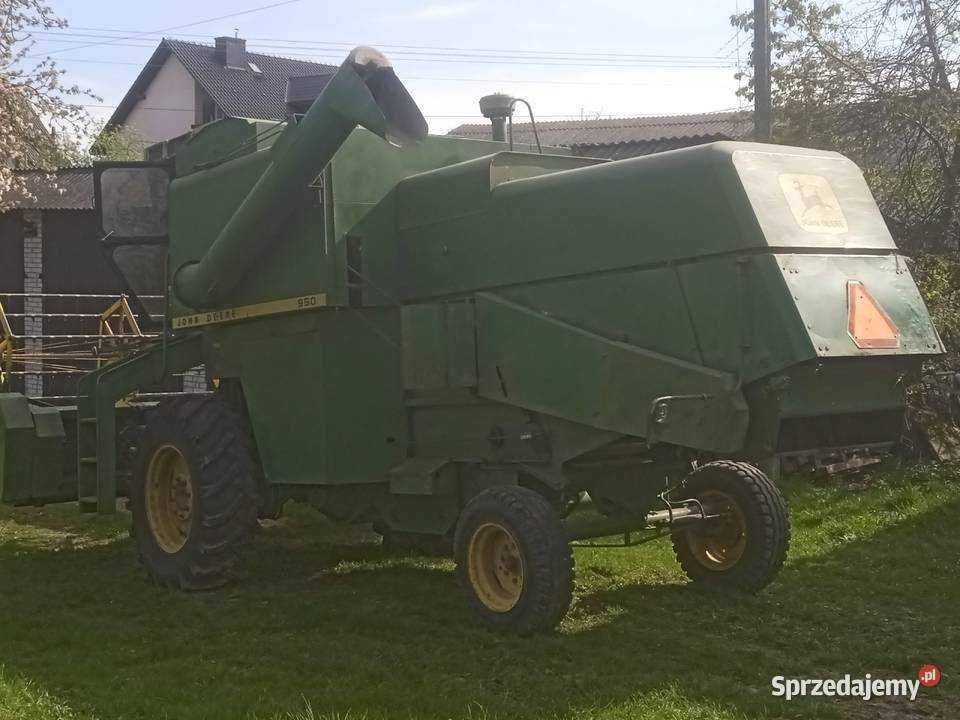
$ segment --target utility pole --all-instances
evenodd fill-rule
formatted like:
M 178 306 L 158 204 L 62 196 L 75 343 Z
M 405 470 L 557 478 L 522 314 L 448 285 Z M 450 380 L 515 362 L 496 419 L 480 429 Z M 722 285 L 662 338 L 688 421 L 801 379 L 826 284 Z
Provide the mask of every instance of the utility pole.
M 771 108 L 771 77 L 770 68 L 771 60 L 770 37 L 770 11 L 769 0 L 754 0 L 754 46 L 753 50 L 755 105 L 754 118 L 754 134 L 757 141 L 766 142 L 771 140 L 772 113 Z

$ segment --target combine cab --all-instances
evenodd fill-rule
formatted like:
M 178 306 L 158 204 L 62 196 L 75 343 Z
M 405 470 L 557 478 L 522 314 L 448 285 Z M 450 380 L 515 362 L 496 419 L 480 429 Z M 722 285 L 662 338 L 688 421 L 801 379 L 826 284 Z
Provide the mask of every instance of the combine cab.
M 788 461 L 852 468 L 899 438 L 906 380 L 943 347 L 857 166 L 834 153 L 745 143 L 719 143 L 616 162 L 508 150 L 503 144 L 427 135 L 423 119 L 382 55 L 362 48 L 354 51 L 305 115 L 277 125 L 230 118 L 197 129 L 169 166 L 141 164 L 99 168 L 99 197 L 105 236 L 159 238 L 170 287 L 164 333 L 151 345 L 84 376 L 78 405 L 75 497 L 87 511 L 113 512 L 118 494 L 128 494 L 140 555 L 155 581 L 184 589 L 216 587 L 233 577 L 244 541 L 260 517 L 276 514 L 286 501 L 307 502 L 340 521 L 371 522 L 393 544 L 430 540 L 452 548 L 469 600 L 489 628 L 524 634 L 553 627 L 569 606 L 573 575 L 570 541 L 624 534 L 629 540 L 669 533 L 684 571 L 695 581 L 754 592 L 772 580 L 785 559 L 789 536 L 786 506 L 774 482 L 761 470 Z M 137 442 L 139 455 L 129 483 L 117 482 L 118 402 L 199 364 L 217 391 L 160 402 Z M 44 474 L 24 471 L 20 443 L 52 443 L 23 401 L 6 399 L 2 487 L 10 489 Z

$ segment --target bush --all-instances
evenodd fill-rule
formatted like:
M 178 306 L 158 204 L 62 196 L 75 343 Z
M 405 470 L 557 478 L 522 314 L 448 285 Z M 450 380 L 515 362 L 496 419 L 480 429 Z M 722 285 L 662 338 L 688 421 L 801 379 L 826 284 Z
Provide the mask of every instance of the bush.
M 915 277 L 923 297 L 930 311 L 934 323 L 939 332 L 947 350 L 947 357 L 939 364 L 941 369 L 960 370 L 960 260 L 953 256 L 928 254 L 916 257 L 913 264 Z

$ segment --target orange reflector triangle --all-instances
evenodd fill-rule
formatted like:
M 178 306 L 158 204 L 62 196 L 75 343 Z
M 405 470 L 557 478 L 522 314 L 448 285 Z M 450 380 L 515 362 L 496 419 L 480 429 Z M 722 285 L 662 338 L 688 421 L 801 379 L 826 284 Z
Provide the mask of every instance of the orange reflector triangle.
M 848 281 L 848 330 L 857 347 L 863 349 L 875 349 L 896 348 L 900 346 L 900 338 L 898 328 L 868 292 L 861 281 Z

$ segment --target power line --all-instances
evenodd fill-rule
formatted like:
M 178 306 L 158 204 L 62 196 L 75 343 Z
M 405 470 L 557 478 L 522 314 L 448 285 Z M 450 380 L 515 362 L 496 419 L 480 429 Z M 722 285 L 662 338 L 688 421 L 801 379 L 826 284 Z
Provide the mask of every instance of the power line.
M 482 64 L 500 64 L 538 66 L 650 69 L 721 69 L 735 66 L 717 62 L 725 57 L 706 55 L 664 55 L 606 52 L 477 48 L 392 44 L 378 44 L 382 49 L 395 48 L 389 52 L 411 62 Z M 104 45 L 149 49 L 155 46 L 137 40 L 151 42 L 152 37 L 162 37 L 162 33 L 290 4 L 300 0 L 285 0 L 257 8 L 154 31 L 134 31 L 79 27 L 74 29 L 90 32 L 36 32 L 35 35 L 76 46 L 53 51 L 57 53 Z M 351 43 L 274 38 L 246 38 L 253 43 L 250 48 L 280 50 L 286 55 L 314 59 L 329 59 L 339 62 L 345 49 L 353 47 Z M 597 82 L 488 78 L 413 76 L 405 75 L 406 79 L 423 81 L 595 86 L 623 86 L 662 85 L 667 83 L 635 82 Z M 73 62 L 151 67 L 147 64 L 90 58 L 63 58 Z M 158 111 L 193 112 L 193 108 L 144 108 Z M 435 118 L 475 118 L 476 114 L 460 116 L 429 116 Z M 182 37 L 210 38 L 206 35 L 183 33 Z M 578 119 L 580 114 L 545 116 Z M 293 50 L 308 50 L 316 47 L 316 53 L 289 52 Z M 103 105 L 84 105 L 88 107 L 110 108 L 117 106 Z M 89 39 L 99 39 L 104 41 L 89 43 Z M 134 40 L 130 43 L 121 43 L 125 40 Z
M 631 68 L 689 69 L 731 68 L 735 66 L 731 62 L 689 60 L 679 61 L 664 59 L 652 59 L 625 61 L 617 61 L 597 58 L 587 62 L 576 61 L 575 58 L 498 55 L 478 55 L 467 53 L 396 51 L 390 54 L 401 60 L 416 62 L 443 62 L 477 64 L 501 64 L 552 67 Z M 315 52 L 290 52 L 301 48 L 272 45 L 250 45 L 251 51 L 263 49 L 282 52 L 284 57 L 331 60 L 336 63 L 342 59 L 342 54 L 335 50 L 319 50 Z M 151 49 L 152 45 L 128 43 L 109 43 L 114 47 L 127 47 Z M 53 55 L 39 53 L 28 56 L 36 59 Z M 66 48 L 72 50 L 90 46 L 82 43 L 76 48 Z M 58 48 L 53 51 L 54 54 L 64 51 Z M 68 40 L 58 40 L 58 42 L 80 42 Z
M 539 57 L 559 59 L 586 58 L 598 60 L 608 59 L 615 60 L 691 60 L 695 61 L 722 60 L 725 56 L 719 55 L 600 53 L 573 51 L 557 51 L 549 50 L 539 51 L 508 49 L 483 49 L 452 47 L 395 45 L 377 44 L 380 48 L 391 49 L 391 54 L 437 54 L 434 50 L 446 54 L 452 52 L 460 54 L 500 57 L 506 56 Z M 349 43 L 324 42 L 277 38 L 244 38 L 249 42 L 265 47 L 297 49 L 306 49 L 315 48 L 330 52 L 339 52 L 354 47 Z M 76 38 L 129 39 L 124 37 L 108 35 L 59 31 L 36 31 L 32 35 L 72 43 L 83 43 L 88 40 L 61 40 L 60 38 Z M 160 35 L 151 37 L 144 35 L 137 38 L 158 42 L 164 38 Z M 176 37 L 210 38 L 206 35 L 191 35 L 178 33 Z M 149 45 L 137 45 L 137 47 L 152 47 Z
M 299 2 L 302 0 L 281 0 L 281 1 L 266 5 L 250 9 L 203 20 L 165 28 L 150 31 L 136 32 L 129 36 L 115 38 L 119 40 L 134 39 L 140 36 L 147 35 L 152 35 L 191 27 L 221 20 L 245 15 Z M 57 52 L 69 52 L 74 50 L 112 44 L 108 41 L 106 42 L 97 42 L 64 49 Z
M 407 62 L 442 64 L 449 63 L 487 65 L 501 65 L 535 67 L 554 67 L 627 69 L 640 70 L 644 69 L 657 70 L 722 70 L 735 68 L 736 64 L 687 64 L 683 65 L 671 64 L 601 64 L 550 62 L 526 62 L 511 60 L 478 60 L 454 58 L 424 58 L 406 57 L 401 59 Z M 341 56 L 298 53 L 289 53 L 286 58 L 312 60 L 320 64 L 337 63 L 342 60 Z M 103 64 L 133 65 L 145 68 L 146 64 L 130 62 L 64 58 L 64 61 L 84 62 Z M 47 55 L 30 55 L 31 60 L 52 57 Z
M 601 86 L 624 87 L 673 87 L 673 82 L 657 82 L 645 81 L 623 82 L 597 81 L 565 81 L 522 78 L 487 78 L 423 76 L 403 74 L 403 79 L 409 81 L 466 82 L 490 84 L 527 84 L 596 87 Z M 71 58 L 70 62 L 131 66 L 144 68 L 149 67 L 161 68 L 164 64 L 146 64 L 130 61 L 117 61 L 81 58 Z
M 645 63 L 594 63 L 529 61 L 506 59 L 472 59 L 452 57 L 404 57 L 400 60 L 408 62 L 443 64 L 447 63 L 489 65 L 501 65 L 535 67 L 607 68 L 612 69 L 697 70 L 720 69 L 730 69 L 736 67 L 733 63 L 721 64 L 701 64 Z M 294 59 L 300 59 L 337 64 L 343 59 L 341 55 L 314 53 L 285 53 L 283 57 Z M 32 59 L 52 58 L 50 55 L 38 54 L 27 56 Z M 108 63 L 108 61 L 96 60 L 82 60 L 86 62 Z M 132 64 L 125 62 L 118 62 L 115 64 Z M 142 67 L 141 63 L 131 63 Z
M 414 57 L 404 56 L 398 59 L 410 62 L 443 62 L 475 64 L 538 66 L 543 67 L 578 67 L 601 68 L 648 68 L 681 69 L 715 68 L 720 69 L 733 67 L 732 63 L 675 63 L 654 61 L 626 63 L 604 62 L 569 62 L 558 59 L 545 58 L 541 60 L 530 60 L 505 57 L 495 58 L 491 56 L 441 55 L 434 57 Z M 284 53 L 288 57 L 338 59 L 343 56 L 327 53 Z M 268 46 L 252 46 L 256 47 L 270 47 Z
M 638 116 L 651 118 L 660 117 L 671 117 L 678 114 L 664 114 L 652 115 L 634 112 L 612 112 L 590 116 L 591 120 L 613 119 Z M 481 119 L 479 115 L 475 113 L 464 115 L 445 115 L 429 114 L 423 116 L 427 118 L 441 119 Z M 194 113 L 196 108 L 158 107 L 138 106 L 139 109 L 155 111 L 188 112 Z M 582 119 L 582 113 L 573 114 L 538 114 L 537 118 L 556 119 Z M 103 104 L 82 104 L 81 107 L 92 108 L 115 109 L 117 105 Z M 737 108 L 726 108 L 698 114 L 704 114 L 730 112 L 737 110 Z
M 486 48 L 415 45 L 388 43 L 374 43 L 378 48 L 389 49 L 436 51 L 449 51 L 475 53 L 502 53 L 539 56 L 556 55 L 597 58 L 601 57 L 643 59 L 688 59 L 701 60 L 722 59 L 722 55 L 700 55 L 642 54 L 622 52 L 589 51 L 530 50 L 510 48 Z M 265 38 L 247 37 L 248 41 L 266 43 L 288 43 L 303 46 L 337 49 L 341 48 L 352 49 L 357 43 L 329 41 L 303 40 L 288 38 Z M 74 27 L 48 34 L 61 34 L 81 37 L 82 33 L 73 33 L 72 30 L 83 30 L 104 33 L 112 33 L 135 32 L 114 29 L 85 27 Z M 181 33 L 180 37 L 188 37 L 209 39 L 208 35 L 189 34 Z M 134 36 L 152 35 L 166 31 L 136 32 Z M 129 39 L 129 37 L 110 35 L 92 35 L 96 37 Z
M 423 56 L 443 59 L 452 58 L 470 58 L 482 60 L 504 60 L 515 61 L 544 60 L 551 64 L 578 59 L 580 57 L 595 63 L 600 63 L 599 67 L 617 67 L 613 63 L 624 63 L 641 67 L 648 65 L 674 67 L 727 66 L 726 58 L 706 59 L 699 59 L 695 56 L 670 55 L 650 56 L 641 59 L 619 58 L 588 57 L 575 54 L 565 57 L 559 54 L 551 55 L 509 55 L 505 54 L 483 55 L 467 52 L 392 50 L 389 55 L 396 57 Z M 316 57 L 320 56 L 342 58 L 342 52 L 337 49 L 317 47 L 316 51 L 308 53 L 299 53 L 290 51 L 311 49 L 305 46 L 274 45 L 253 43 L 248 47 L 253 48 L 282 51 L 288 56 L 301 57 Z M 150 49 L 155 46 L 141 43 L 111 43 L 112 47 L 126 47 Z M 56 39 L 55 42 L 80 43 L 85 41 Z M 44 38 L 39 42 L 47 42 Z
M 741 30 L 737 28 L 730 37 L 721 47 L 717 53 L 722 53 L 733 44 L 733 42 L 737 40 L 740 34 Z M 725 55 L 718 55 L 718 57 L 728 57 Z M 738 8 L 735 14 L 739 14 Z

